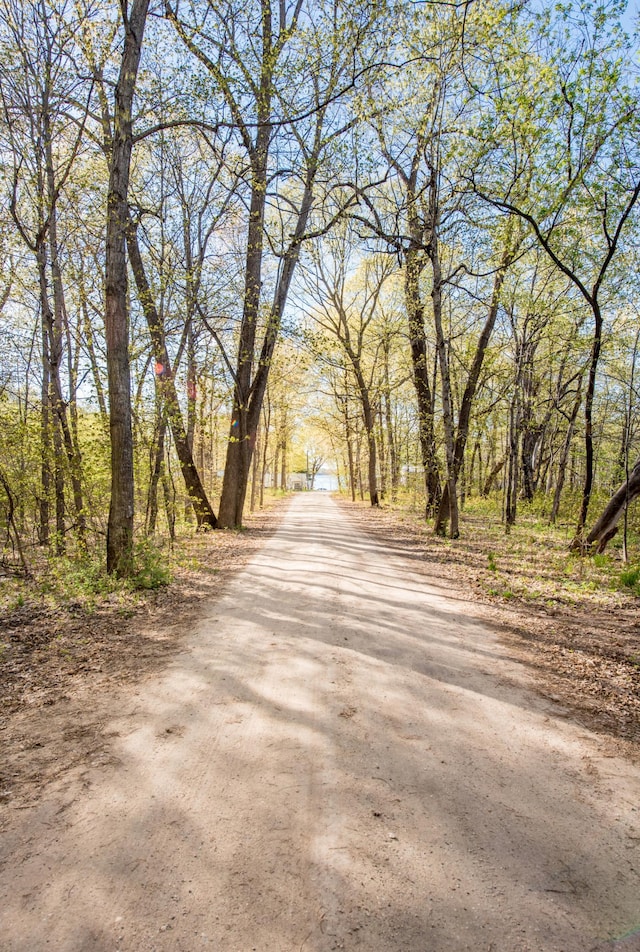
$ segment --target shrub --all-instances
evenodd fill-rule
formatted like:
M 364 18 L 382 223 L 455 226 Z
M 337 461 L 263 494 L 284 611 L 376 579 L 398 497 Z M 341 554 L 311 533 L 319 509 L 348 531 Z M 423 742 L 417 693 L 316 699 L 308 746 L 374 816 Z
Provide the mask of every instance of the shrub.
M 135 572 L 132 580 L 134 589 L 154 590 L 169 584 L 171 580 L 171 572 L 169 567 L 163 559 L 161 551 L 149 540 L 144 540 L 136 545 L 135 556 Z
M 631 589 L 633 593 L 640 596 L 640 565 L 635 566 L 628 566 L 621 571 L 619 578 L 620 587 Z

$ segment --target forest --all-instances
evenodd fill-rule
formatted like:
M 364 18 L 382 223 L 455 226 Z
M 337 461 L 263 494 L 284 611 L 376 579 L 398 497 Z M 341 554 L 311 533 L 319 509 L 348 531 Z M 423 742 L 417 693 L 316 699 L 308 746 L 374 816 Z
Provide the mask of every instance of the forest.
M 0 517 L 3 575 L 30 579 L 43 564 L 89 562 L 116 577 L 135 578 L 168 541 L 195 530 L 239 528 L 268 492 L 313 488 L 317 473 L 328 472 L 343 493 L 378 506 L 409 504 L 437 538 L 464 538 L 467 512 L 506 534 L 525 517 L 562 530 L 566 549 L 587 560 L 612 552 L 633 587 L 640 578 L 640 522 L 634 501 L 640 493 L 638 244 L 640 180 L 640 111 L 637 33 L 624 2 L 349 0 L 0 0 L 0 321 Z

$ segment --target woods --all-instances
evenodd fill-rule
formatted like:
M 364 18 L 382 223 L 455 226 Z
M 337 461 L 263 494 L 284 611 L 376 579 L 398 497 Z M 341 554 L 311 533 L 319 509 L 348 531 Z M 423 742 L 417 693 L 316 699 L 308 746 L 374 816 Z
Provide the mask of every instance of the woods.
M 246 509 L 259 507 L 264 489 L 310 488 L 323 470 L 353 499 L 366 497 L 373 507 L 409 500 L 438 536 L 460 537 L 468 511 L 510 530 L 526 512 L 567 531 L 567 546 L 584 555 L 614 544 L 625 563 L 640 561 L 638 537 L 638 224 L 640 157 L 637 34 L 624 4 L 413 3 L 409 0 L 212 0 L 100 4 L 87 0 L 0 0 L 1 92 L 0 261 L 0 517 L 3 572 L 28 576 L 43 557 L 98 558 L 109 574 L 133 577 L 143 552 L 182 531 L 241 527 Z

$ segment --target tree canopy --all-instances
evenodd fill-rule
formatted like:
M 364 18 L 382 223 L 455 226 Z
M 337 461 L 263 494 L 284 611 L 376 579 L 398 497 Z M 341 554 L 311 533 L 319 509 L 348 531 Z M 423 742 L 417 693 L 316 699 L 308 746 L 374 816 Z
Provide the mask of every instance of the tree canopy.
M 580 551 L 603 549 L 622 527 L 624 559 L 638 558 L 633 501 L 638 494 L 638 252 L 640 144 L 636 26 L 623 3 L 414 2 L 410 0 L 134 0 L 114 5 L 85 0 L 0 0 L 0 321 L 0 513 L 6 570 L 28 573 L 37 552 L 78 555 L 102 550 L 109 572 L 132 574 L 137 542 L 191 525 L 201 529 L 240 527 L 246 507 L 259 505 L 264 488 L 310 488 L 323 470 L 345 491 L 379 505 L 410 496 L 439 535 L 459 536 L 471 500 L 488 498 L 507 532 L 527 506 L 571 527 L 571 544 Z

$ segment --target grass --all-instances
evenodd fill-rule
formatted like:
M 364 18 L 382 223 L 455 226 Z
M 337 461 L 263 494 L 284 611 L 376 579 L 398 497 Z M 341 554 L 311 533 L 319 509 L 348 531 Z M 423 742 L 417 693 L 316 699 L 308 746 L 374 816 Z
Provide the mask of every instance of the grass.
M 91 614 L 104 607 L 126 617 L 134 612 L 148 594 L 168 586 L 176 576 L 191 572 L 204 575 L 218 575 L 225 566 L 225 559 L 210 560 L 211 550 L 226 553 L 231 547 L 231 537 L 239 541 L 249 534 L 242 529 L 219 533 L 196 534 L 194 524 L 182 523 L 178 526 L 175 541 L 159 534 L 155 539 L 144 538 L 139 532 L 134 554 L 134 573 L 130 579 L 122 579 L 108 574 L 105 567 L 104 539 L 99 540 L 88 552 L 57 556 L 49 555 L 37 546 L 30 547 L 29 561 L 34 576 L 29 580 L 9 575 L 0 578 L 0 613 L 11 614 L 23 610 L 54 609 L 59 608 Z M 280 491 L 265 494 L 265 512 L 280 504 L 289 494 Z
M 122 579 L 108 574 L 101 556 L 79 553 L 74 556 L 41 556 L 38 561 L 33 560 L 34 578 L 27 580 L 9 576 L 0 580 L 0 610 L 11 613 L 24 609 L 33 609 L 38 607 L 76 609 L 91 614 L 102 604 L 109 603 L 117 611 L 127 613 L 136 605 L 142 593 L 156 590 L 167 585 L 172 580 L 173 554 L 168 550 L 145 540 L 136 545 L 134 560 L 134 575 L 129 579 Z
M 621 587 L 631 590 L 635 595 L 640 596 L 640 565 L 633 566 L 629 566 L 622 570 L 619 575 L 619 582 Z

